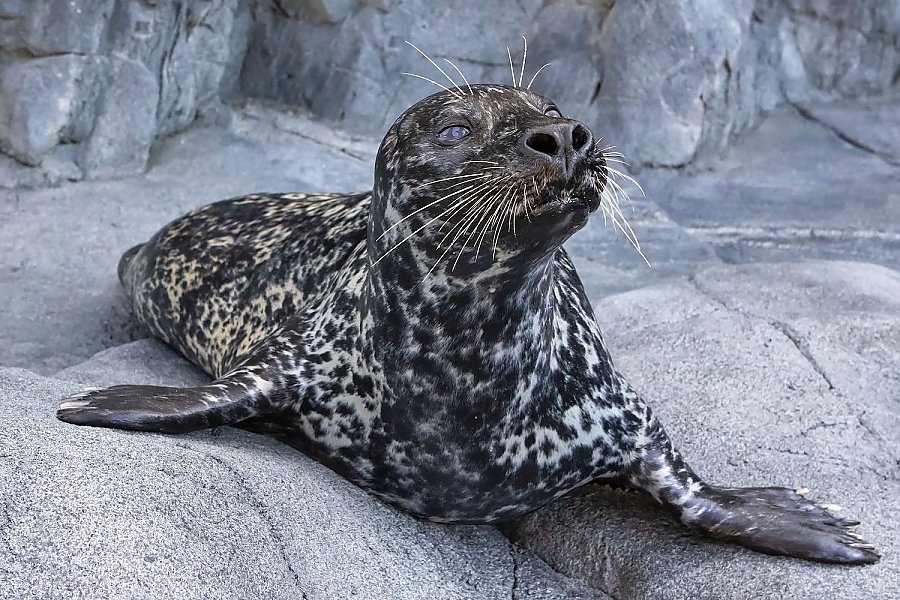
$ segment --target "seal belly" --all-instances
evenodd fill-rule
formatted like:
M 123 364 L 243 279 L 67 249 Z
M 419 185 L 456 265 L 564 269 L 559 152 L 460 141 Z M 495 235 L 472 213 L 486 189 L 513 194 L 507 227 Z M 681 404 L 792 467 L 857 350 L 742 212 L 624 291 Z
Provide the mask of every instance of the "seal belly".
M 120 264 L 120 278 L 140 322 L 212 376 L 220 376 L 284 321 L 303 307 L 309 298 L 330 286 L 352 252 L 365 240 L 370 193 L 353 195 L 259 194 L 231 199 L 204 206 L 170 223 L 145 244 L 125 253 Z

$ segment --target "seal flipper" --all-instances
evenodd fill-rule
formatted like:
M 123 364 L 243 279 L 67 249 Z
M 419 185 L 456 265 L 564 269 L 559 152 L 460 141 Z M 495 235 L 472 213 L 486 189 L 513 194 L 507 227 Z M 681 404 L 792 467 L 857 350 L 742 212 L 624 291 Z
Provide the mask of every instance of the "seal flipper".
M 702 481 L 687 465 L 656 420 L 652 419 L 648 429 L 649 442 L 640 449 L 640 457 L 632 468 L 629 479 L 634 487 L 647 491 L 658 501 L 672 510 L 688 526 L 716 539 L 732 542 L 768 554 L 784 555 L 822 562 L 848 564 L 869 564 L 877 562 L 880 557 L 874 547 L 850 529 L 860 523 L 835 516 L 828 507 L 806 499 L 798 492 L 785 488 L 731 488 L 711 486 Z
M 57 414 L 58 419 L 74 424 L 168 433 L 179 433 L 238 423 L 250 418 L 262 416 L 271 411 L 273 398 L 289 396 L 288 389 L 299 394 L 303 386 L 297 377 L 288 378 L 288 372 L 303 364 L 300 333 L 284 328 L 275 332 L 260 342 L 256 350 L 248 355 L 240 366 L 207 385 L 189 388 L 161 387 L 134 385 L 115 386 L 103 389 L 90 389 L 67 398 L 59 407 Z
M 181 433 L 235 423 L 259 414 L 262 407 L 261 398 L 240 387 L 218 382 L 207 386 L 192 388 L 161 387 L 134 385 L 123 385 L 97 390 L 90 390 L 68 397 L 60 406 L 56 414 L 59 419 L 74 424 L 116 428 L 120 429 L 169 433 Z

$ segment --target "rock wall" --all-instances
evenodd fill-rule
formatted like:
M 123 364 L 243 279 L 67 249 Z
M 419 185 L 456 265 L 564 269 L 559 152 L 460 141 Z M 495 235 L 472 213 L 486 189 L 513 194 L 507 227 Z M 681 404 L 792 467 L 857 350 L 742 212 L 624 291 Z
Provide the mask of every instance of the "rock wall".
M 0 149 L 23 165 L 42 167 L 48 179 L 109 178 L 143 171 L 153 140 L 190 125 L 201 110 L 232 90 L 245 53 L 249 20 L 248 8 L 238 0 L 141 0 L 1 0 L 0 5 Z
M 39 183 L 66 179 L 119 177 L 143 170 L 153 140 L 183 128 L 227 99 L 262 98 L 301 108 L 349 132 L 376 137 L 409 105 L 437 88 L 401 73 L 406 71 L 443 81 L 443 76 L 403 41 L 415 42 L 458 80 L 458 74 L 443 59 L 453 60 L 471 81 L 511 81 L 506 45 L 511 45 L 518 78 L 521 33 L 530 41 L 524 83 L 547 61 L 533 88 L 556 99 L 567 113 L 580 116 L 605 140 L 620 147 L 637 167 L 699 164 L 719 154 L 734 136 L 756 122 L 758 116 L 786 99 L 797 102 L 881 94 L 896 87 L 900 78 L 900 3 L 896 0 L 627 0 L 507 0 L 495 2 L 395 0 L 0 0 L 0 149 L 17 162 L 0 158 L 0 185 L 22 181 L 20 164 L 39 168 Z

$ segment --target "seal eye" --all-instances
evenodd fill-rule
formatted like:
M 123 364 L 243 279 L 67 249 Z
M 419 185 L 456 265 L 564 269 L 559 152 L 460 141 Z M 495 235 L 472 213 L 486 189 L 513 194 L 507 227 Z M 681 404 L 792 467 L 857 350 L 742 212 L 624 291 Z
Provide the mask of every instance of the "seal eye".
M 471 132 L 468 127 L 456 125 L 458 126 L 451 126 L 444 129 L 438 135 L 440 141 L 445 142 L 457 142 L 468 136 Z
M 556 118 L 561 118 L 562 116 L 557 108 L 551 106 L 544 111 L 544 115 L 549 117 Z

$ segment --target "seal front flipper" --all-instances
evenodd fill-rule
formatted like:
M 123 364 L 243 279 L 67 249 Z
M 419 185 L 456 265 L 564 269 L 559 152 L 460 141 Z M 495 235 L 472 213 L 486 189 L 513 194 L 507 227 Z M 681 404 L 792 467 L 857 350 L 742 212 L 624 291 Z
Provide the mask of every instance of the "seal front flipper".
M 241 388 L 219 381 L 207 386 L 184 388 L 131 385 L 122 385 L 96 390 L 90 390 L 68 397 L 60 406 L 56 414 L 59 419 L 73 424 L 168 433 L 181 433 L 235 423 L 260 414 L 262 398 Z
M 242 366 L 233 370 L 207 385 L 189 388 L 124 385 L 101 389 L 89 389 L 69 397 L 60 405 L 56 415 L 60 420 L 74 424 L 142 431 L 169 433 L 180 433 L 238 423 L 247 419 L 264 415 L 272 410 L 272 399 L 288 390 L 285 375 L 289 363 L 299 363 L 300 359 L 294 358 L 291 351 L 296 349 L 294 332 L 280 332 L 265 339 L 260 351 L 250 355 Z M 290 385 L 297 386 L 299 382 L 295 381 Z
M 693 472 L 670 442 L 661 426 L 653 419 L 649 426 L 648 443 L 640 450 L 640 457 L 629 475 L 632 485 L 648 492 L 661 503 L 671 509 L 688 526 L 716 539 L 732 542 L 767 554 L 784 555 L 822 562 L 849 564 L 872 564 L 880 558 L 873 545 L 866 543 L 860 535 L 851 530 L 859 522 L 834 516 L 831 507 L 808 500 L 796 491 L 781 487 L 763 488 L 729 488 L 712 486 L 704 482 Z

